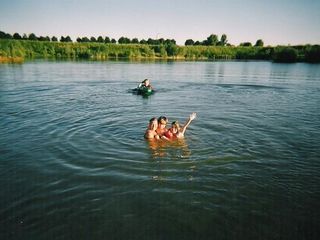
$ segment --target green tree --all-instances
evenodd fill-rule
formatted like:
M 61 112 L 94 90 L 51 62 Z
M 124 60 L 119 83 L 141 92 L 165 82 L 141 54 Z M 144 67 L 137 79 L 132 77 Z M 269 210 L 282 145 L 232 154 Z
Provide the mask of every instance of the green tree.
M 164 44 L 165 43 L 165 39 L 164 38 L 160 38 L 159 40 L 158 38 L 159 44 Z
M 100 36 L 97 38 L 97 42 L 102 43 L 104 42 L 104 40 L 102 36 Z
M 131 43 L 136 44 L 140 43 L 139 42 L 138 38 L 133 38 L 131 42 Z
M 218 36 L 214 34 L 211 34 L 208 38 L 207 36 L 207 40 L 204 41 L 204 45 L 210 46 L 214 46 L 217 45 L 218 41 Z
M 226 45 L 228 41 L 227 42 L 227 38 L 226 34 L 222 34 L 222 35 L 219 42 L 218 41 L 218 45 L 223 46 L 225 46 Z
M 254 46 L 257 47 L 263 47 L 264 45 L 264 43 L 262 39 L 258 39 L 255 44 Z
M 291 47 L 277 47 L 274 52 L 273 59 L 275 62 L 292 63 L 297 61 L 298 54 L 297 50 Z
M 5 39 L 6 33 L 2 31 L 0 31 L 0 39 Z
M 0 39 L 12 39 L 13 38 L 10 34 L 0 31 Z
M 165 44 L 169 45 L 170 44 L 176 45 L 176 41 L 173 39 L 166 39 L 164 43 Z
M 61 36 L 60 41 L 61 42 L 72 42 L 71 38 L 69 37 L 71 36 L 63 37 L 65 36 Z
M 97 41 L 95 37 L 91 37 L 90 40 L 90 42 L 97 42 Z
M 30 33 L 32 34 L 29 34 L 28 38 L 29 40 L 33 40 L 33 41 L 37 40 L 37 38 L 35 34 L 34 33 Z
M 111 44 L 112 43 L 114 44 L 118 42 L 113 38 L 111 40 Z
M 37 40 L 42 41 L 46 41 L 46 37 L 42 36 L 41 36 L 37 38 L 39 39 Z
M 147 44 L 147 41 L 145 39 L 141 39 L 143 40 L 140 40 L 140 44 Z
M 22 38 L 19 33 L 14 33 L 13 35 L 13 39 L 17 39 L 18 40 L 22 39 Z
M 168 44 L 166 44 L 166 51 L 169 57 L 170 56 L 176 56 L 178 52 L 178 49 L 176 45 L 172 43 Z
M 185 46 L 192 45 L 194 45 L 195 44 L 193 40 L 191 39 L 187 39 L 185 42 Z
M 239 46 L 247 47 L 251 47 L 252 46 L 251 42 L 244 42 L 239 44 L 241 45 Z
M 121 37 L 118 39 L 118 43 L 121 44 L 127 44 L 131 43 L 130 39 L 126 37 Z
M 106 36 L 104 40 L 105 43 L 110 43 L 111 42 L 110 38 Z
M 153 38 L 148 38 L 147 43 L 149 45 L 159 45 L 159 41 L 157 40 L 151 39 Z
M 307 62 L 314 63 L 320 63 L 320 45 L 313 45 L 312 47 L 308 46 L 305 51 L 306 51 L 305 55 L 305 59 Z
M 72 40 L 70 36 L 67 36 L 66 38 L 66 42 L 72 42 Z
M 90 42 L 89 38 L 87 37 L 82 37 L 81 40 L 81 42 Z

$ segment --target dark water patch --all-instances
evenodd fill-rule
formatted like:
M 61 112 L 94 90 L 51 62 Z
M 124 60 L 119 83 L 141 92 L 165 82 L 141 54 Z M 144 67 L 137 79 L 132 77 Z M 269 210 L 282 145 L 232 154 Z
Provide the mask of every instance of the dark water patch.
M 224 88 L 233 88 L 242 89 L 259 90 L 287 90 L 283 87 L 273 86 L 261 85 L 243 84 L 215 84 L 216 86 Z

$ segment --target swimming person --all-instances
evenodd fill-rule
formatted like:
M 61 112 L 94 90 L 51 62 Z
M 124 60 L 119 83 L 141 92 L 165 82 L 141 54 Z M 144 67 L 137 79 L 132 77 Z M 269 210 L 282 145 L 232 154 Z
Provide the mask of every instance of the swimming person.
M 137 88 L 133 89 L 133 92 L 138 94 L 139 95 L 143 95 L 141 96 L 147 97 L 153 94 L 154 92 L 154 90 L 150 83 L 150 80 L 148 79 L 144 79 L 138 86 Z
M 158 119 L 158 126 L 156 130 L 157 133 L 160 137 L 161 139 L 164 135 L 168 130 L 166 127 L 166 126 L 168 122 L 168 118 L 164 116 L 160 116 Z
M 144 136 L 147 139 L 158 139 L 160 138 L 156 131 L 158 127 L 158 122 L 157 118 L 154 117 L 149 120 L 149 123 L 148 128 L 147 128 L 145 133 Z
M 190 125 L 191 121 L 195 119 L 196 117 L 196 113 L 191 113 L 193 114 L 190 114 L 189 118 L 186 123 L 185 123 L 183 127 L 180 127 L 179 122 L 177 121 L 172 122 L 172 126 L 171 127 L 164 135 L 167 139 L 180 139 L 184 138 L 184 135 L 187 128 Z
M 150 80 L 148 79 L 144 79 L 138 86 L 138 88 L 147 88 L 153 90 L 153 88 L 150 83 Z

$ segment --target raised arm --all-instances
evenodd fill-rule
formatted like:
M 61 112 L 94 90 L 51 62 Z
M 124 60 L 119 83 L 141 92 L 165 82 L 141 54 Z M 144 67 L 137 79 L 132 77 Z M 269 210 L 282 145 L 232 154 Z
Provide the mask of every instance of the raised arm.
M 188 121 L 187 121 L 183 127 L 181 128 L 180 132 L 183 136 L 188 126 L 190 125 L 191 121 L 195 119 L 196 117 L 196 113 L 192 113 L 189 117 Z

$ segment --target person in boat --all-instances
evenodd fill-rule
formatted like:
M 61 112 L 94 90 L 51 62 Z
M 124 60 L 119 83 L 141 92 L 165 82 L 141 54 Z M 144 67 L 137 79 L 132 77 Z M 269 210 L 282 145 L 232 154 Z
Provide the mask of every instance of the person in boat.
M 144 137 L 147 139 L 158 139 L 160 138 L 156 131 L 158 127 L 158 122 L 157 118 L 153 117 L 155 118 L 151 118 L 149 121 L 148 127 L 145 132 Z
M 152 90 L 154 90 L 153 87 L 152 87 L 149 79 L 145 79 L 138 85 L 138 89 L 146 88 Z
M 169 130 L 166 127 L 166 126 L 168 122 L 168 118 L 164 116 L 160 116 L 158 119 L 158 126 L 156 130 L 156 131 L 160 138 L 165 138 L 165 133 Z
M 196 117 L 196 113 L 191 113 L 193 114 L 190 114 L 189 118 L 185 124 L 184 124 L 181 128 L 179 122 L 177 121 L 172 122 L 171 128 L 167 130 L 164 134 L 165 138 L 171 140 L 176 139 L 180 139 L 184 138 L 184 134 L 185 134 L 187 128 L 190 124 Z

